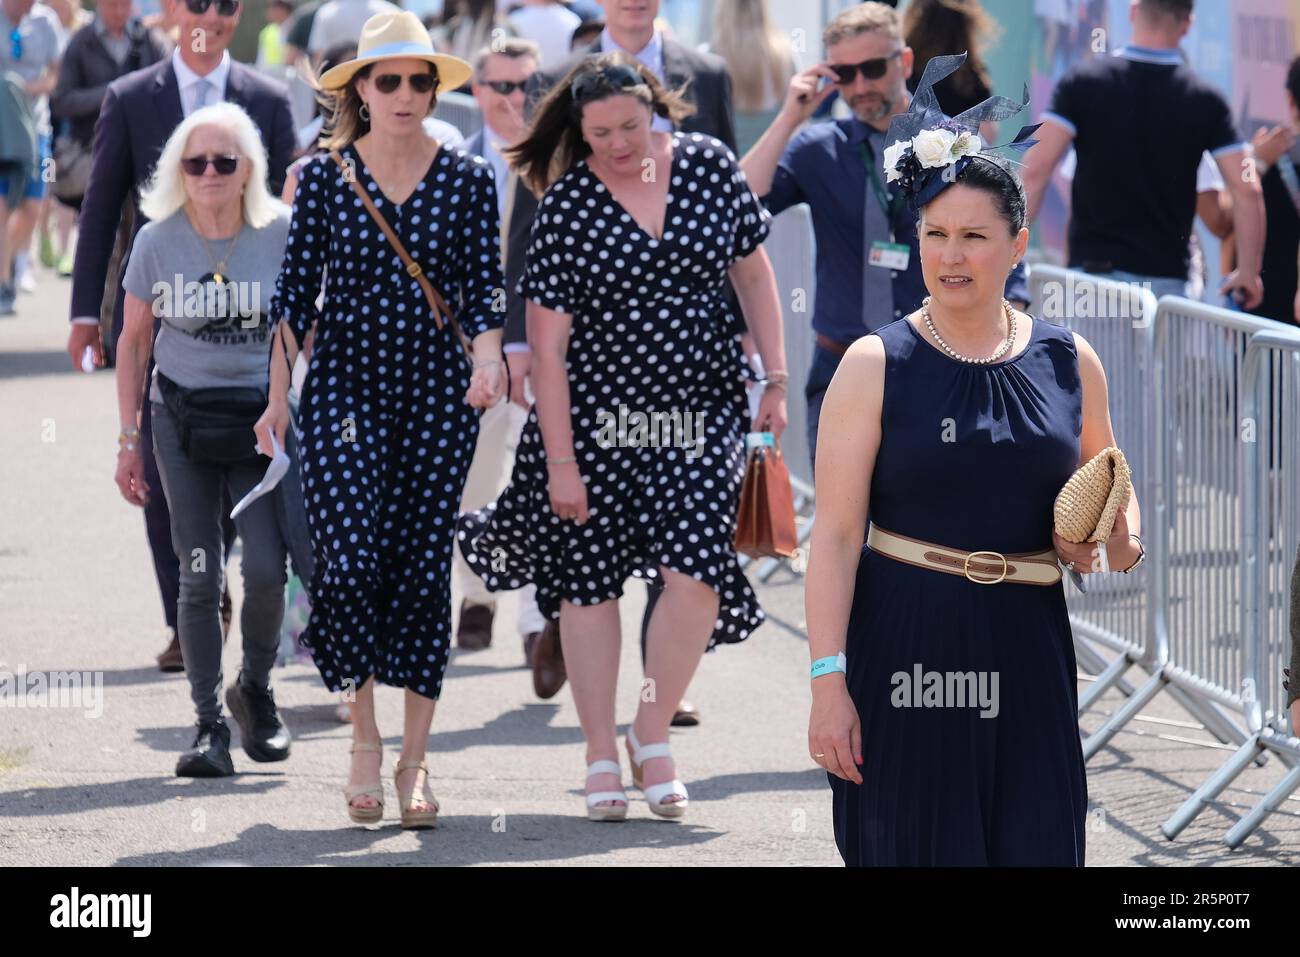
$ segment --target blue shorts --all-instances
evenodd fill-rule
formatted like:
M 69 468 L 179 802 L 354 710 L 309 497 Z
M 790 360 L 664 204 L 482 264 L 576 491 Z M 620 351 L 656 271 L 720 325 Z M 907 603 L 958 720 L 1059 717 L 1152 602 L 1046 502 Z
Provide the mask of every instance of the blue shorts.
M 24 185 L 23 194 L 23 199 L 42 199 L 46 194 L 47 184 L 43 177 L 44 170 L 49 167 L 52 156 L 52 138 L 50 134 L 38 134 L 38 148 L 39 160 L 32 177 L 28 179 Z M 0 176 L 0 196 L 7 196 L 9 191 L 8 179 Z

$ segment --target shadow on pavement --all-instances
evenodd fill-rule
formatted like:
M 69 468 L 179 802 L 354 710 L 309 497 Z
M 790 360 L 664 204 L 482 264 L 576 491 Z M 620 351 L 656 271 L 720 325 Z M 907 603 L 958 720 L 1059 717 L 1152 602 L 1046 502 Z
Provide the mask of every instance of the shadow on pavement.
M 724 833 L 705 828 L 648 819 L 649 811 L 639 808 L 647 819 L 632 818 L 620 824 L 595 824 L 580 816 L 535 814 L 482 816 L 444 816 L 433 831 L 411 832 L 420 845 L 418 849 L 360 854 L 377 842 L 404 837 L 394 816 L 373 830 L 349 825 L 340 808 L 340 827 L 332 830 L 284 830 L 268 823 L 251 826 L 235 840 L 209 847 L 123 857 L 115 863 L 120 866 L 289 865 L 377 866 L 450 865 L 550 862 L 639 848 L 651 851 L 700 845 L 719 838 Z
M 76 373 L 66 351 L 27 351 L 13 352 L 0 350 L 0 379 L 9 379 L 49 375 L 62 373 L 71 374 Z
M 286 781 L 255 774 L 236 774 L 234 778 L 206 779 L 196 783 L 172 776 L 144 777 L 110 782 L 75 784 L 50 788 L 31 788 L 0 794 L 0 812 L 9 817 L 34 817 L 84 813 L 89 808 L 136 808 L 159 804 L 191 795 L 191 786 L 203 789 L 192 793 L 205 798 L 228 795 L 259 795 L 281 787 Z

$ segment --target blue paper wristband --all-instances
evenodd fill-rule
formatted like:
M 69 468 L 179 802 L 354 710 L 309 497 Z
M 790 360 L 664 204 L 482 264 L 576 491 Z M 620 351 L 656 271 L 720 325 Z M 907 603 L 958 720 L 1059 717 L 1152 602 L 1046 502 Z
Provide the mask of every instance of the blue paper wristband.
M 836 655 L 819 658 L 812 663 L 811 670 L 811 679 L 835 672 L 846 673 L 846 656 L 841 652 Z

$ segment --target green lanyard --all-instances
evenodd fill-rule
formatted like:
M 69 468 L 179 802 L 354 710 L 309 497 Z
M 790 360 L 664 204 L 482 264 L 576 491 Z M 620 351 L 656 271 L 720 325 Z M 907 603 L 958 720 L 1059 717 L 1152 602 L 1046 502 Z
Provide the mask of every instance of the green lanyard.
M 890 229 L 892 239 L 894 218 L 903 199 L 901 195 L 891 195 L 882 180 L 868 140 L 864 139 L 860 145 L 862 155 L 872 190 L 884 213 Z

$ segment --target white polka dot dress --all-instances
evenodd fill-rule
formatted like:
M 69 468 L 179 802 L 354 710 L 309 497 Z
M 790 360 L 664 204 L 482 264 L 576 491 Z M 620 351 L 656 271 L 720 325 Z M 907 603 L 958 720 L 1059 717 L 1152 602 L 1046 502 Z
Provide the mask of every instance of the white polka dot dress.
M 709 645 L 743 641 L 765 617 L 733 551 L 735 516 L 744 467 L 743 438 L 749 427 L 745 386 L 747 367 L 724 293 L 727 268 L 756 249 L 767 235 L 769 216 L 751 190 L 732 152 L 718 140 L 701 134 L 676 134 L 662 239 L 647 236 L 584 163 L 576 163 L 542 197 L 533 225 L 521 295 L 573 318 L 567 353 L 574 450 L 587 491 L 590 519 L 583 525 L 560 519 L 550 510 L 546 458 L 535 406 L 523 431 L 510 484 L 494 504 L 459 517 L 457 539 L 463 555 L 490 590 L 514 589 L 533 582 L 542 614 L 557 620 L 561 600 L 587 606 L 619 597 L 630 574 L 655 582 L 661 564 L 706 583 L 720 594 L 719 617 Z M 634 413 L 679 415 L 680 430 L 658 429 L 659 445 L 638 433 Z M 702 427 L 699 439 L 686 431 L 686 418 Z M 617 425 L 621 407 L 628 417 Z
M 271 309 L 274 320 L 286 320 L 300 343 L 315 320 L 319 322 L 298 420 L 303 486 L 316 565 L 310 620 L 302 638 L 330 690 L 360 687 L 369 677 L 434 699 L 439 696 L 450 643 L 450 569 L 455 517 L 477 436 L 479 413 L 463 401 L 471 372 L 449 324 L 437 331 L 426 298 L 336 165 L 327 155 L 307 164 L 300 177 L 286 251 Z M 504 287 L 499 260 L 499 224 L 493 172 L 485 160 L 442 146 L 413 194 L 398 206 L 384 196 L 353 146 L 340 152 L 411 255 L 454 310 L 468 338 L 503 324 L 503 315 L 492 310 L 494 295 Z M 324 279 L 324 308 L 315 306 Z

